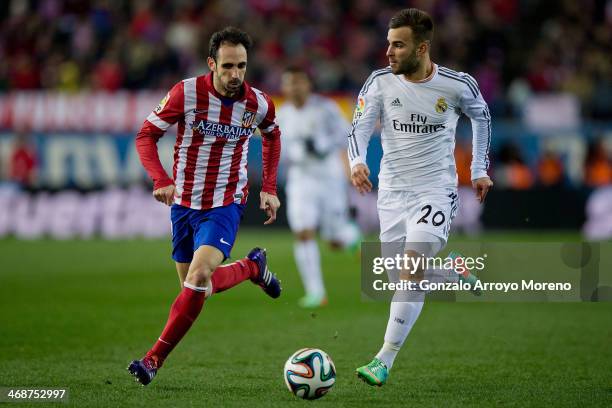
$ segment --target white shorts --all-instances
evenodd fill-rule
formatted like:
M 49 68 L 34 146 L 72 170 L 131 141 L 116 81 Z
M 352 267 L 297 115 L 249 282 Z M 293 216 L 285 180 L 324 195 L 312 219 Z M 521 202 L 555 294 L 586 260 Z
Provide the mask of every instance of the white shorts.
M 419 242 L 423 236 L 417 232 L 426 232 L 440 238 L 446 244 L 452 220 L 457 212 L 458 202 L 457 190 L 453 188 L 437 188 L 406 191 L 379 190 L 377 204 L 380 223 L 380 242 Z
M 348 214 L 347 184 L 346 179 L 329 177 L 325 179 L 317 178 L 305 175 L 301 177 L 289 179 L 286 185 L 287 201 L 287 215 L 290 228 L 294 232 L 319 229 L 322 236 L 329 240 L 343 240 L 347 228 L 355 229 L 350 222 Z

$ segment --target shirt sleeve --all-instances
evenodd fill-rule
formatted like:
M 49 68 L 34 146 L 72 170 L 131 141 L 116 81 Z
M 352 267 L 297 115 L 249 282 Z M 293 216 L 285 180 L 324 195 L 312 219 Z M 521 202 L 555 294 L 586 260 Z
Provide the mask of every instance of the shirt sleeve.
M 366 163 L 366 158 L 368 145 L 373 131 L 380 116 L 382 103 L 379 85 L 375 75 L 373 73 L 366 81 L 359 94 L 353 117 L 352 126 L 348 138 L 349 139 L 348 154 L 351 169 L 357 164 Z
M 462 74 L 465 80 L 465 84 L 462 91 L 459 102 L 461 110 L 470 118 L 472 126 L 472 148 L 471 179 L 473 180 L 488 176 L 487 171 L 489 167 L 489 152 L 491 137 L 491 118 L 488 107 L 479 90 L 478 85 L 474 78 L 467 74 Z
M 169 177 L 163 168 L 159 156 L 157 148 L 157 141 L 164 135 L 168 128 L 184 116 L 183 108 L 184 104 L 183 83 L 181 82 L 174 86 L 160 102 L 153 112 L 147 117 L 136 137 L 136 146 L 141 162 L 147 173 L 154 183 L 154 190 L 173 184 L 173 180 Z
M 268 106 L 266 115 L 258 127 L 262 136 L 262 163 L 263 167 L 262 184 L 262 192 L 266 192 L 270 194 L 277 195 L 277 181 L 278 165 L 280 157 L 281 147 L 281 135 L 278 124 L 276 122 L 274 102 L 266 94 L 265 96 Z
M 277 117 L 277 122 L 282 131 L 282 145 L 281 160 L 290 164 L 295 164 L 303 161 L 306 156 L 305 148 L 300 141 L 296 140 L 295 135 L 291 133 L 292 128 L 288 125 L 292 122 L 292 116 L 286 104 L 278 108 Z
M 326 127 L 329 133 L 327 137 L 331 146 L 329 150 L 346 149 L 347 147 L 347 141 L 346 137 L 347 133 L 350 129 L 350 125 L 344 116 L 337 103 L 333 101 L 329 101 L 328 105 L 328 109 L 326 109 Z

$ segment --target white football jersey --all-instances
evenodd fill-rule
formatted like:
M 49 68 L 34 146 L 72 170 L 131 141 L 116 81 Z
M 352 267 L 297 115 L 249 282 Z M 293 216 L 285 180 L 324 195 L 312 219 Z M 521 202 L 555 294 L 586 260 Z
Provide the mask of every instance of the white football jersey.
M 383 155 L 379 177 L 379 188 L 387 190 L 404 190 L 416 187 L 454 187 L 458 184 L 454 156 L 456 124 L 462 112 L 471 119 L 473 135 L 471 174 L 472 180 L 486 176 L 489 163 L 488 156 L 491 133 L 491 119 L 487 105 L 482 96 L 475 80 L 469 75 L 434 64 L 434 69 L 429 77 L 419 82 L 408 81 L 403 75 L 394 75 L 389 67 L 374 71 L 366 81 L 359 95 L 354 115 L 352 129 L 349 135 L 349 156 L 352 167 L 359 163 L 365 163 L 368 144 L 376 123 L 380 119 Z
M 288 102 L 283 104 L 277 111 L 277 122 L 282 132 L 282 141 L 283 147 L 282 158 L 289 163 L 289 181 L 299 176 L 328 177 L 345 177 L 340 158 L 341 153 L 347 146 L 346 136 L 350 128 L 349 124 L 334 101 L 319 95 L 311 94 L 303 106 L 299 108 Z

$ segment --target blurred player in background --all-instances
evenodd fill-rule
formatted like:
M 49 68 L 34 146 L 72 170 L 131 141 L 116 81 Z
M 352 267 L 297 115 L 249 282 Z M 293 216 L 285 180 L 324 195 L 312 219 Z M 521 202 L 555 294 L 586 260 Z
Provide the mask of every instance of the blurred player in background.
M 284 155 L 289 164 L 286 189 L 287 193 L 287 212 L 289 225 L 295 237 L 294 254 L 296 262 L 306 293 L 299 301 L 301 307 L 312 308 L 324 305 L 327 301 L 322 275 L 320 255 L 316 240 L 316 233 L 319 228 L 323 238 L 330 241 L 332 248 L 349 248 L 357 245 L 360 239 L 359 228 L 349 220 L 347 196 L 347 181 L 348 165 L 346 151 L 349 126 L 336 103 L 328 98 L 311 93 L 312 83 L 306 71 L 299 67 L 288 67 L 282 75 L 282 90 L 287 102 L 278 110 L 278 122 L 283 133 Z
M 260 196 L 260 207 L 269 217 L 265 224 L 273 223 L 280 205 L 276 191 L 277 169 L 280 153 L 280 131 L 275 122 L 275 110 L 271 99 L 258 89 L 250 87 L 244 80 L 247 66 L 247 53 L 251 46 L 251 39 L 246 33 L 235 28 L 229 27 L 211 36 L 208 60 L 209 74 L 183 80 L 175 85 L 146 120 L 137 136 L 137 148 L 143 165 L 154 182 L 153 196 L 159 201 L 171 206 L 173 253 L 182 289 L 172 306 L 166 325 L 158 340 L 141 360 L 134 360 L 127 369 L 144 385 L 150 383 L 168 355 L 187 332 L 200 313 L 206 298 L 230 288 L 247 279 L 258 285 L 273 299 L 281 295 L 280 281 L 268 270 L 265 250 L 254 248 L 246 257 L 228 265 L 220 266 L 230 255 L 247 198 L 247 155 L 250 138 L 258 127 L 263 139 L 263 184 Z M 173 178 L 168 177 L 160 163 L 156 143 L 173 123 L 179 123 L 174 157 Z
M 433 21 L 427 13 L 417 9 L 404 9 L 393 16 L 389 23 L 387 56 L 391 66 L 373 72 L 366 81 L 359 95 L 349 140 L 349 153 L 352 182 L 360 193 L 370 192 L 372 186 L 366 161 L 368 143 L 377 121 L 381 120 L 383 155 L 379 180 L 378 209 L 380 221 L 380 238 L 383 244 L 383 256 L 392 256 L 397 246 L 410 258 L 433 257 L 446 245 L 451 222 L 457 208 L 457 174 L 453 155 L 456 125 L 461 113 L 465 113 L 471 120 L 473 133 L 473 154 L 471 168 L 472 185 L 476 190 L 477 199 L 482 203 L 492 183 L 487 174 L 491 127 L 490 114 L 476 82 L 471 76 L 434 64 L 430 58 L 430 48 L 433 35 Z M 391 303 L 390 314 L 382 348 L 370 363 L 357 369 L 357 375 L 370 385 L 383 385 L 399 351 L 422 309 L 424 292 L 406 293 L 397 291 Z M 415 270 L 390 271 L 390 280 L 421 280 L 426 272 L 429 281 L 464 279 L 473 284 L 476 278 L 467 271 L 462 276 L 453 271 Z

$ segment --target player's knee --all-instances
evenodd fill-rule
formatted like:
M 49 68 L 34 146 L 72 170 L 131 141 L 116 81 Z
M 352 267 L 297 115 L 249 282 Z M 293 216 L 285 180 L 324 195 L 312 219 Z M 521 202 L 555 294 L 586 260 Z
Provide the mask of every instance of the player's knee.
M 415 251 L 408 248 L 405 252 L 407 261 L 404 266 L 405 266 L 400 272 L 400 280 L 416 281 L 417 282 L 423 280 L 424 276 L 424 271 L 420 264 L 419 258 L 422 258 L 422 255 Z
M 205 264 L 198 265 L 192 265 L 187 275 L 186 281 L 192 284 L 199 286 L 207 286 L 212 276 L 212 274 L 214 269 L 209 265 Z
M 410 271 L 403 270 L 400 274 L 400 279 L 402 280 L 415 282 L 419 282 L 423 280 L 424 278 L 424 274 L 422 270 L 416 270 L 414 273 Z
M 313 230 L 302 230 L 295 233 L 295 238 L 300 241 L 306 241 L 313 240 L 315 237 L 315 231 Z
M 343 246 L 342 242 L 341 242 L 337 240 L 330 240 L 329 243 L 330 249 L 334 250 L 336 250 L 334 251 L 343 249 L 344 246 Z

